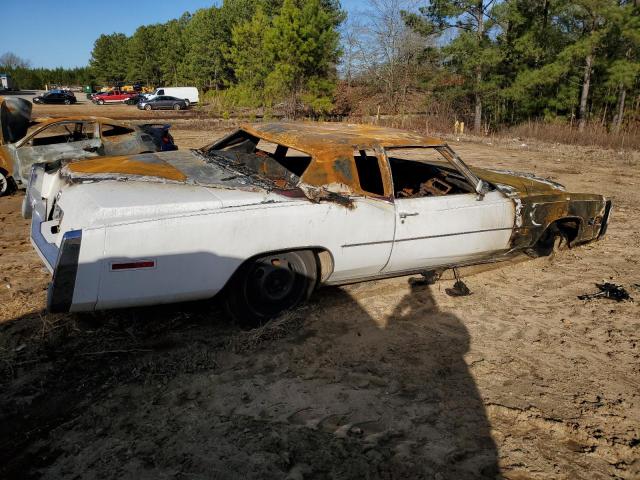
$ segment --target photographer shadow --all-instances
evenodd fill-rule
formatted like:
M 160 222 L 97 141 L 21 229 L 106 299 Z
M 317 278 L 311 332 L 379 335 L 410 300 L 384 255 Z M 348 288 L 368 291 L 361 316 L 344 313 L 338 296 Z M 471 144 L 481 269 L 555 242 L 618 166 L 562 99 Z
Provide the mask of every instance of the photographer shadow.
M 365 443 L 372 438 L 385 438 L 384 444 L 391 447 L 401 459 L 418 467 L 428 477 L 459 479 L 470 478 L 499 478 L 498 454 L 482 399 L 464 356 L 469 351 L 470 335 L 463 322 L 456 315 L 438 309 L 429 286 L 421 283 L 410 283 L 410 288 L 390 314 L 386 314 L 388 301 L 378 287 L 382 282 L 374 287 L 371 296 L 366 298 L 368 286 L 352 295 L 340 288 L 328 289 L 320 293 L 318 308 L 323 312 L 313 323 L 314 335 L 322 338 L 321 354 L 316 360 L 319 372 L 326 363 L 332 362 L 340 372 L 338 381 L 345 387 L 340 393 L 341 398 L 348 397 L 349 415 L 341 421 L 352 424 Z M 312 408 L 318 411 L 340 411 L 339 404 L 317 402 Z

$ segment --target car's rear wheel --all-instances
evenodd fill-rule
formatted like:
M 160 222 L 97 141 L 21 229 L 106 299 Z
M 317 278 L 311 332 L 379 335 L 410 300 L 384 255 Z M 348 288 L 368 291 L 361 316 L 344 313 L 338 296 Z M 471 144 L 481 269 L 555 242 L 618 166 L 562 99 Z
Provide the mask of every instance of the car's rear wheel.
M 190 101 L 188 99 L 184 99 L 184 100 L 186 107 L 189 107 L 190 105 Z
M 146 105 L 145 105 L 144 109 L 148 111 L 152 110 L 152 106 L 148 104 Z
M 275 253 L 251 259 L 244 263 L 234 275 L 226 289 L 226 306 L 228 311 L 237 322 L 245 326 L 251 326 L 260 324 L 276 316 L 283 311 L 294 307 L 308 298 L 315 287 L 317 276 L 317 266 L 314 253 L 307 250 Z
M 181 110 L 181 105 L 177 103 L 175 105 L 174 103 L 173 109 L 177 111 L 177 110 Z

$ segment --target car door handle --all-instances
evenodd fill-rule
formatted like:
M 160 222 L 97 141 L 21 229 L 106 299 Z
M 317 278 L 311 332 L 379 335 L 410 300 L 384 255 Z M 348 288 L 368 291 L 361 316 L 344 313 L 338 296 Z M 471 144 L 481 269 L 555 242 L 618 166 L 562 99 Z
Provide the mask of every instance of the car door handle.
M 402 219 L 413 216 L 417 216 L 420 214 L 417 212 L 410 212 L 412 213 L 405 212 L 401 212 L 400 214 L 399 212 L 399 217 Z
M 94 153 L 98 151 L 98 147 L 92 147 L 86 146 L 88 147 L 84 147 L 83 150 L 90 153 Z

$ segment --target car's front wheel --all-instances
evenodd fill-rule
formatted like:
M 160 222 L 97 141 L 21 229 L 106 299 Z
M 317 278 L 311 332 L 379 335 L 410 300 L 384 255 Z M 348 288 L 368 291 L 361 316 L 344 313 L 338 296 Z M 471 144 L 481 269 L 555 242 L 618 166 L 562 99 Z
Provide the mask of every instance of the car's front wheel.
M 71 103 L 72 102 L 68 99 L 65 99 L 64 102 L 65 105 L 70 105 Z
M 177 111 L 177 110 L 181 110 L 181 105 L 177 103 L 175 105 L 174 103 L 173 109 Z
M 98 105 L 104 105 L 105 102 L 103 101 L 105 100 L 99 99 L 97 102 Z
M 152 110 L 152 106 L 148 104 L 143 108 L 148 111 Z
M 317 265 L 314 253 L 308 250 L 275 253 L 251 259 L 244 263 L 234 275 L 227 288 L 225 301 L 227 309 L 237 322 L 246 326 L 251 326 L 262 323 L 276 316 L 283 311 L 294 307 L 309 297 L 316 285 L 317 275 Z

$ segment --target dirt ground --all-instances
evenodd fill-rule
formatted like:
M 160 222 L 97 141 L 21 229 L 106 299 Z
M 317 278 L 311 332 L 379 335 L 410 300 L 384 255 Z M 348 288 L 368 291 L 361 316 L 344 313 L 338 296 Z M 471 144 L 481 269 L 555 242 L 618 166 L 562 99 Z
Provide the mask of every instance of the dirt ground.
M 465 279 L 473 294 L 454 299 L 443 292 L 452 282 L 446 278 L 432 286 L 413 284 L 406 277 L 319 290 L 307 305 L 258 330 L 242 331 L 231 323 L 216 301 L 81 315 L 47 315 L 44 311 L 48 275 L 28 242 L 28 222 L 20 218 L 21 193 L 0 200 L 0 478 L 160 479 L 205 478 L 462 479 L 466 478 L 565 479 L 640 478 L 640 353 L 639 348 L 640 302 L 640 158 L 635 154 L 554 145 L 527 145 L 515 140 L 486 143 L 451 140 L 453 146 L 469 164 L 536 172 L 565 184 L 569 190 L 601 193 L 613 198 L 615 208 L 608 234 L 601 242 L 559 253 L 552 258 L 512 262 L 478 272 L 468 271 Z M 606 299 L 582 301 L 576 295 L 595 291 L 594 283 L 605 280 L 623 284 L 638 301 L 617 303 Z M 206 132 L 184 122 L 172 130 L 180 148 L 197 147 L 223 134 L 224 128 Z

